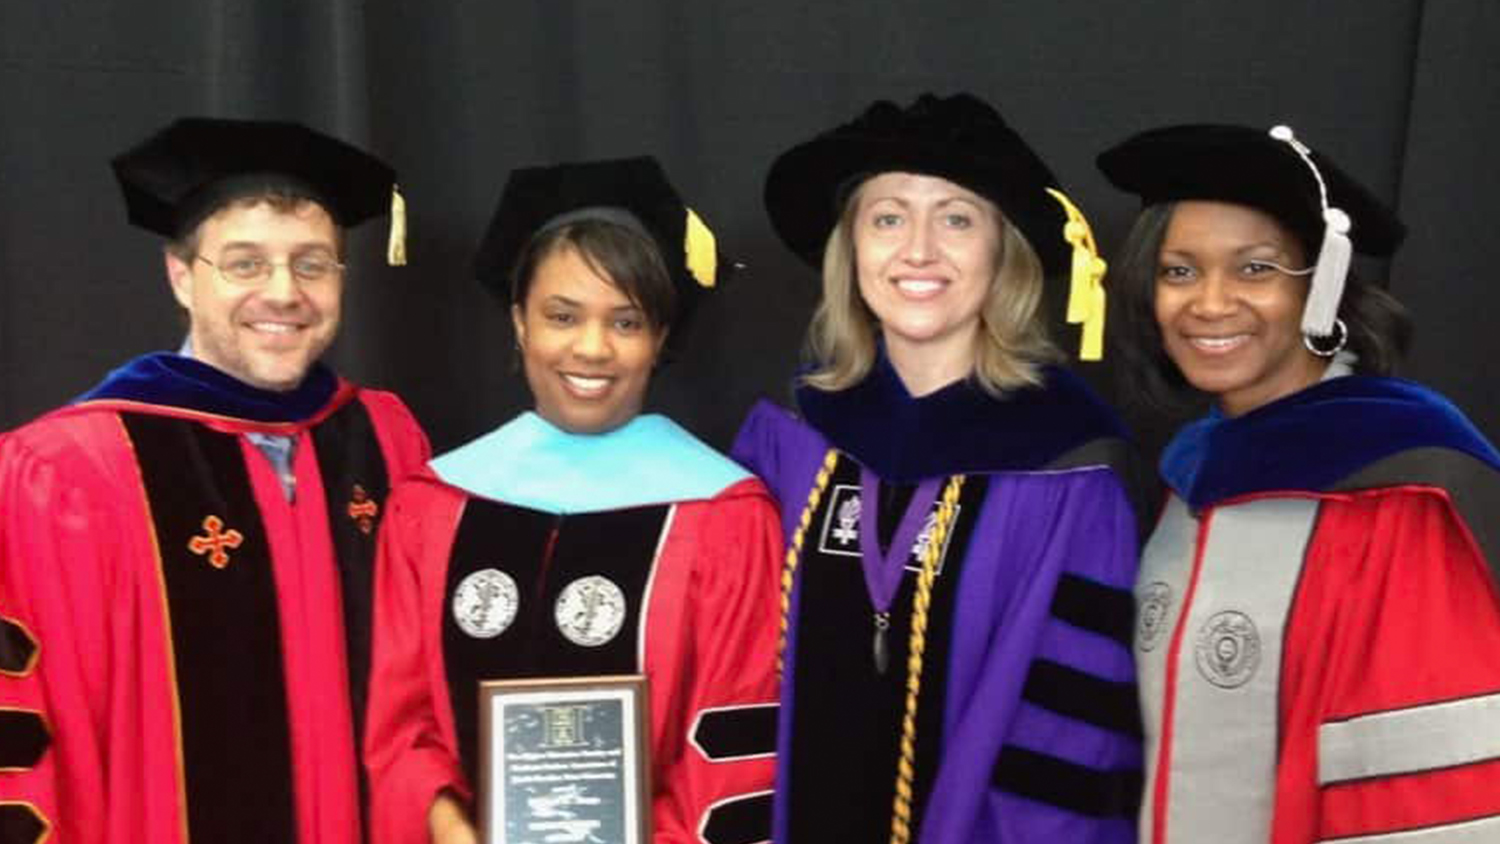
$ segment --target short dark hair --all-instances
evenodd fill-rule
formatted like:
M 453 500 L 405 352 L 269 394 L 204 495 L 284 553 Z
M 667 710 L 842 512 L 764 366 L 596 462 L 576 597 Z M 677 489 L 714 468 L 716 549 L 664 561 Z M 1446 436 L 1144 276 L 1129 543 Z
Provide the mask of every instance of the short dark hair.
M 301 192 L 290 186 L 277 186 L 239 195 L 213 206 L 183 226 L 177 236 L 166 243 L 164 247 L 168 253 L 185 262 L 192 263 L 198 251 L 202 223 L 226 208 L 233 207 L 250 208 L 263 203 L 279 214 L 294 214 L 306 204 L 317 205 L 332 217 L 332 212 L 328 210 L 320 199 L 308 193 Z M 335 251 L 341 260 L 344 256 L 344 230 L 335 217 Z
M 676 316 L 677 292 L 666 264 L 653 238 L 628 227 L 601 219 L 582 219 L 549 228 L 543 228 L 533 235 L 521 252 L 511 276 L 511 301 L 523 307 L 537 269 L 545 259 L 567 247 L 573 248 L 594 271 L 613 284 L 635 305 L 640 308 L 653 330 L 659 332 L 670 328 Z
M 1138 396 L 1144 403 L 1161 410 L 1181 411 L 1198 396 L 1166 353 L 1153 302 L 1161 248 L 1176 205 L 1172 201 L 1149 205 L 1140 212 L 1115 259 L 1107 280 L 1112 324 L 1109 341 L 1123 366 L 1117 370 L 1120 378 L 1129 381 L 1124 394 Z M 1354 369 L 1360 374 L 1391 375 L 1410 346 L 1414 328 L 1408 311 L 1392 294 L 1349 273 L 1339 312 L 1349 331 L 1347 347 L 1358 356 Z M 1308 257 L 1316 256 L 1300 243 Z

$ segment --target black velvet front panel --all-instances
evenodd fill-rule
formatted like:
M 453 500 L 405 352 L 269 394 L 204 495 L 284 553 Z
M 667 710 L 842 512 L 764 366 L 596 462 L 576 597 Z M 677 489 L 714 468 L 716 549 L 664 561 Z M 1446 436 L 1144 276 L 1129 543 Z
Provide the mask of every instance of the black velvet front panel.
M 140 464 L 158 543 L 176 673 L 189 830 L 193 840 L 230 844 L 296 840 L 289 732 L 277 591 L 267 539 L 237 438 L 197 424 L 161 416 L 129 414 L 123 417 Z M 234 547 L 218 547 L 220 566 L 214 562 L 215 549 L 201 540 L 239 537 Z
M 859 486 L 859 468 L 852 460 L 842 457 L 805 538 L 799 577 L 799 615 L 797 619 L 790 803 L 788 833 L 792 841 L 884 842 L 888 840 L 905 694 L 910 622 L 917 573 L 907 570 L 890 609 L 889 654 L 885 674 L 877 673 L 873 657 L 874 610 L 857 553 L 865 537 L 840 536 L 839 512 Z M 988 486 L 984 477 L 970 477 L 960 496 L 958 517 L 933 590 L 918 708 L 913 828 L 918 830 L 942 743 L 942 717 L 955 591 L 967 545 Z M 900 515 L 881 511 L 876 522 L 892 533 Z M 900 490 L 881 501 L 903 507 L 911 496 Z
M 362 745 L 369 676 L 376 539 L 390 484 L 383 455 L 366 407 L 360 401 L 351 401 L 313 430 L 313 438 L 328 508 L 330 529 L 340 575 L 355 747 Z M 362 814 L 366 804 L 367 786 L 364 768 L 359 766 Z
M 443 626 L 444 660 L 463 765 L 472 782 L 477 762 L 477 691 L 480 680 L 637 673 L 642 602 L 669 506 L 658 506 L 567 516 L 560 516 L 485 500 L 471 499 L 459 526 L 448 569 Z M 604 577 L 617 587 L 624 598 L 620 629 L 609 640 L 593 645 L 578 644 L 563 634 L 558 619 L 558 602 L 570 585 L 585 577 Z M 494 637 L 474 636 L 455 620 L 454 599 L 469 576 L 487 570 L 501 571 L 516 585 L 514 619 Z

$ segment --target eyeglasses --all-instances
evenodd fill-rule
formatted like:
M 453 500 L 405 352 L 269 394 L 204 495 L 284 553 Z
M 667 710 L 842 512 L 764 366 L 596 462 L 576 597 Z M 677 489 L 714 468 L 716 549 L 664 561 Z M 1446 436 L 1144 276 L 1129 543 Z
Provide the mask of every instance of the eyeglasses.
M 271 280 L 277 267 L 285 266 L 296 281 L 303 284 L 317 283 L 338 275 L 346 268 L 345 264 L 320 255 L 296 256 L 283 263 L 273 262 L 260 255 L 249 254 L 224 257 L 217 263 L 201 255 L 194 257 L 215 269 L 221 279 L 228 283 L 243 285 L 263 285 Z

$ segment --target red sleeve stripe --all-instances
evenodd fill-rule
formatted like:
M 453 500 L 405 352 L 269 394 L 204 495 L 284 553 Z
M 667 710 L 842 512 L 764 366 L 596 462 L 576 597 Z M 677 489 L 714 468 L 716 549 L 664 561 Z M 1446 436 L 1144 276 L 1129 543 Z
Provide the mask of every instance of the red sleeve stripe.
M 1322 840 L 1318 844 L 1491 844 L 1500 839 L 1500 814 L 1461 822 L 1392 832 Z
M 1318 777 L 1320 785 L 1444 769 L 1500 758 L 1500 693 L 1496 693 L 1376 713 L 1320 725 L 1318 739 Z

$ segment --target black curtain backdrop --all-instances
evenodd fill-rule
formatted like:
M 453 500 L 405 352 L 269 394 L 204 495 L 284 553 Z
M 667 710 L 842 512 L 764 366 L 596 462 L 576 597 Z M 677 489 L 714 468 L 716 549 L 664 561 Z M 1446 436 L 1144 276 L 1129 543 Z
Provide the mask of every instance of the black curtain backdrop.
M 5 0 L 0 10 L 0 429 L 69 400 L 130 355 L 178 345 L 185 325 L 169 293 L 156 240 L 126 226 L 107 158 L 182 114 L 294 119 L 365 145 L 395 164 L 411 209 L 410 267 L 383 267 L 383 225 L 357 231 L 343 334 L 331 357 L 343 374 L 403 394 L 443 450 L 482 432 L 529 403 L 514 361 L 508 318 L 469 277 L 469 257 L 510 167 L 578 158 L 655 153 L 731 254 L 747 265 L 689 326 L 683 356 L 658 374 L 651 403 L 722 447 L 757 394 L 784 397 L 817 285 L 773 237 L 759 197 L 770 159 L 790 144 L 848 118 L 872 99 L 969 89 L 993 101 L 1043 154 L 1093 220 L 1106 247 L 1118 242 L 1135 208 L 1094 171 L 1093 155 L 1130 132 L 1170 122 L 1288 123 L 1395 204 L 1414 232 L 1388 273 L 1418 320 L 1417 346 L 1403 373 L 1446 391 L 1495 439 L 1500 427 L 1493 361 L 1499 354 L 1491 202 L 1500 185 L 1494 138 L 1500 131 L 1500 3 L 1495 0 L 1256 0 L 1140 0 L 1129 2 L 811 0 L 607 2 L 596 0 Z M 1175 422 L 1129 408 L 1129 378 L 1106 363 L 1078 366 L 1123 407 L 1149 453 Z M 1067 347 L 1076 348 L 1075 331 L 1058 326 Z

